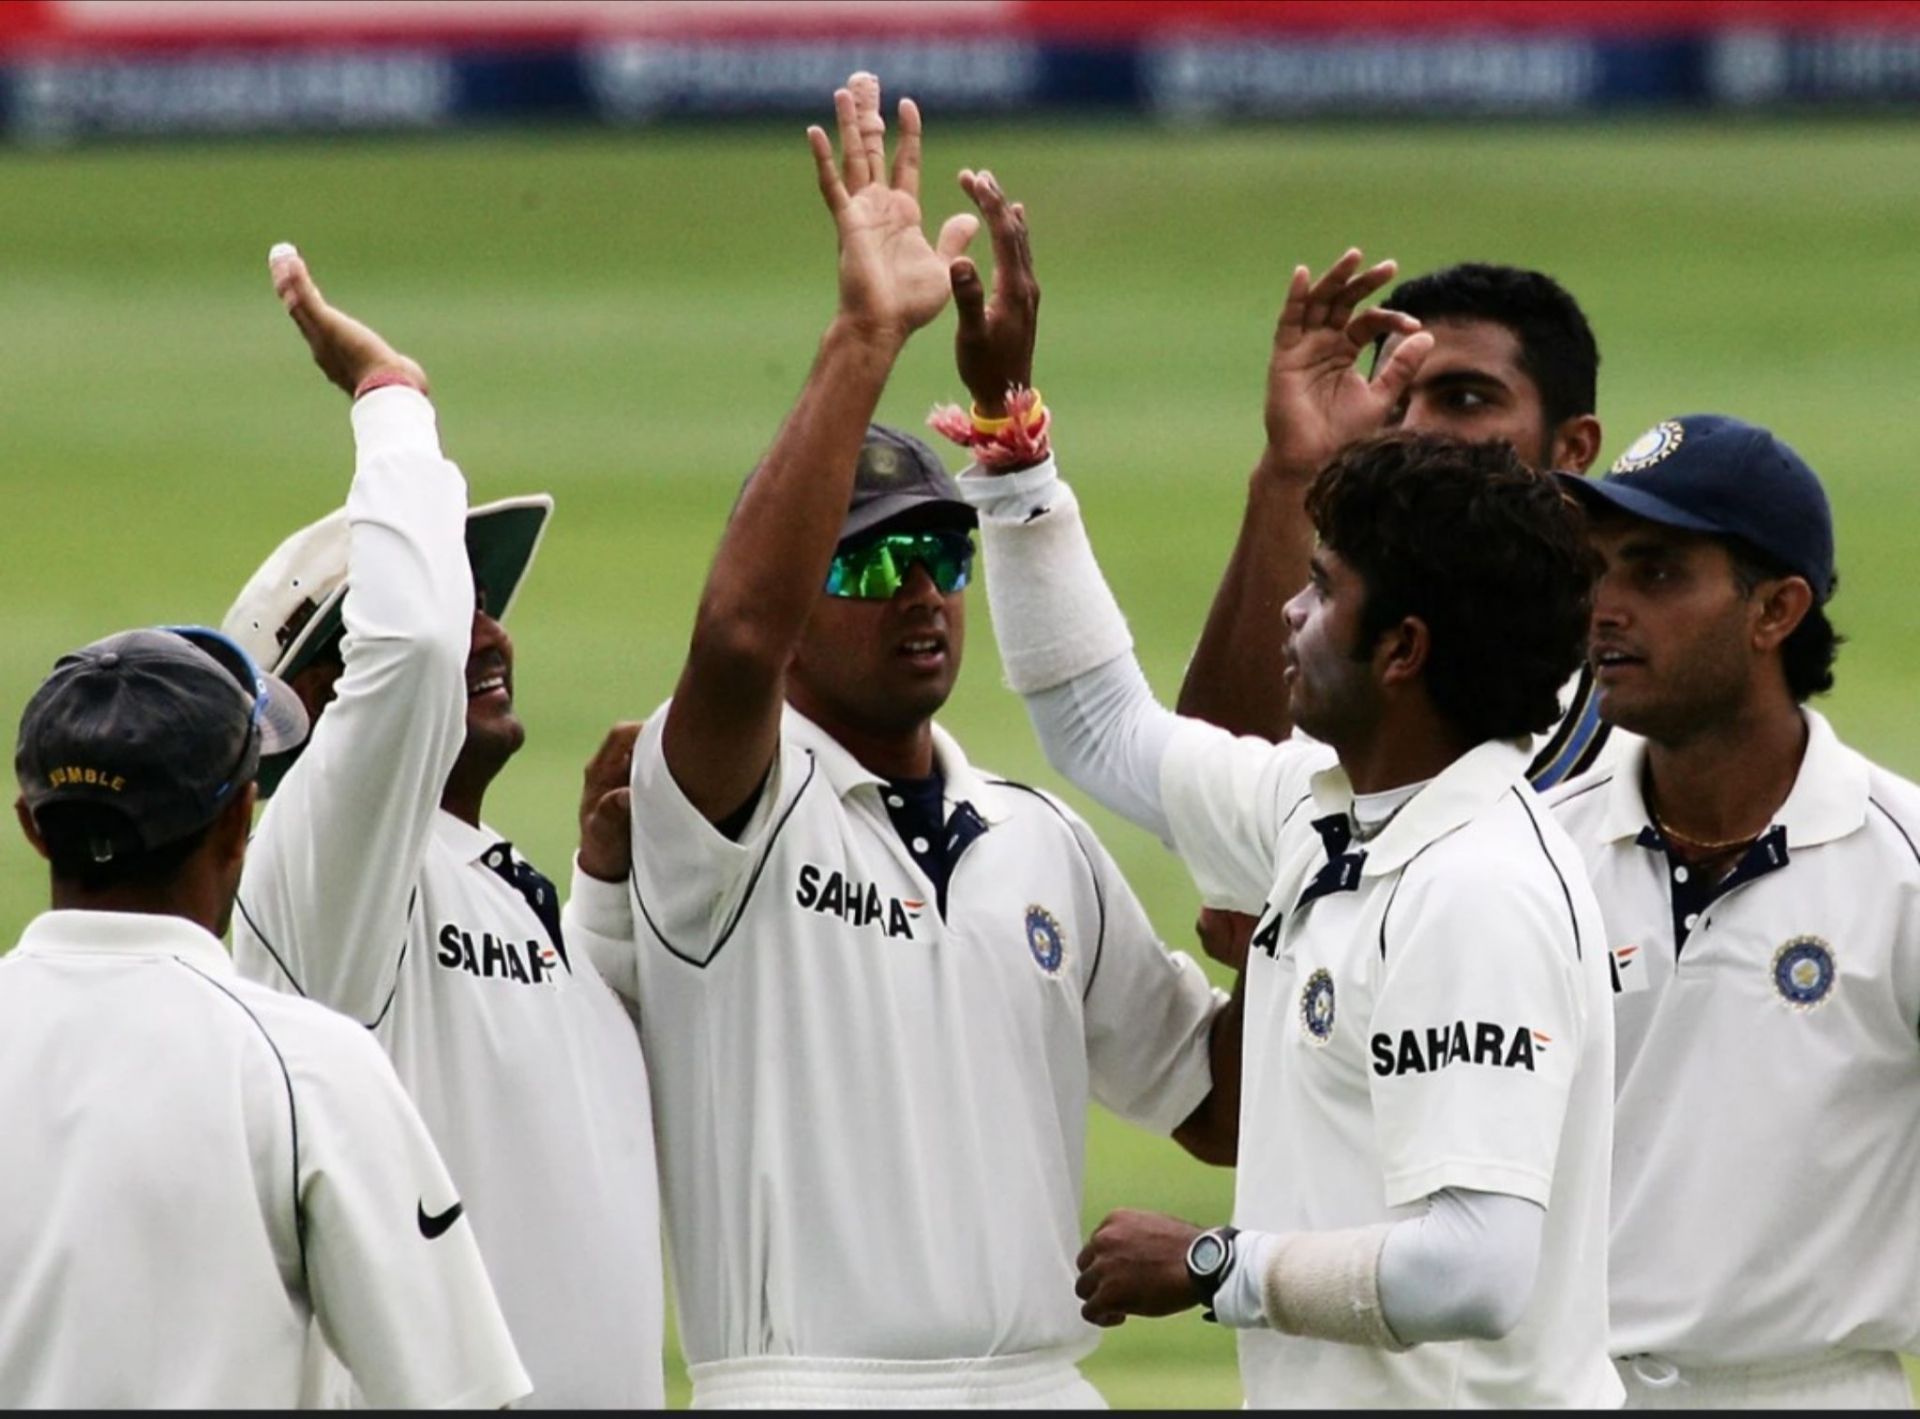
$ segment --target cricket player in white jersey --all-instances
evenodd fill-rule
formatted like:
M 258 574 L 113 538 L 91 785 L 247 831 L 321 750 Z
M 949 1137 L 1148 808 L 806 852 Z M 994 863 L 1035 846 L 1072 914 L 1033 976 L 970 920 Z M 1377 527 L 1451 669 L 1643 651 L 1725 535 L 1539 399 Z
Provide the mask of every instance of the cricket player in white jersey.
M 1633 1407 L 1910 1408 L 1912 1395 L 1897 1352 L 1920 1353 L 1920 788 L 1847 748 L 1806 699 L 1831 687 L 1838 639 L 1824 609 L 1837 580 L 1829 503 L 1812 468 L 1771 431 L 1724 415 L 1691 415 L 1662 421 L 1629 446 L 1604 479 L 1565 481 L 1589 507 L 1604 570 L 1596 591 L 1590 648 L 1605 717 L 1645 738 L 1617 767 L 1565 785 L 1549 801 L 1583 854 L 1604 914 L 1615 969 L 1618 1070 L 1611 1263 L 1613 1343 Z
M 1097 1343 L 1072 1294 L 1089 1099 L 1224 1162 L 1231 1159 L 1238 1018 L 1192 960 L 1165 951 L 1119 872 L 1082 821 L 1050 796 L 978 770 L 934 721 L 960 666 L 973 515 L 929 448 L 870 421 L 901 347 L 960 290 L 964 366 L 989 424 L 1012 383 L 1030 383 L 1031 304 L 986 303 L 977 271 L 958 257 L 978 222 L 955 216 L 932 246 L 920 230 L 920 115 L 903 100 L 898 154 L 888 170 L 877 80 L 861 73 L 835 95 L 843 167 L 821 129 L 810 130 L 820 184 L 839 231 L 839 305 L 798 402 L 735 505 L 704 591 L 688 660 L 672 701 L 648 719 L 633 754 L 631 904 L 635 967 L 655 1102 L 682 1338 L 698 1406 L 1089 1407 L 1102 1403 L 1075 1364 Z M 961 176 L 993 227 L 997 255 L 1025 238 L 988 174 Z
M 1239 732 L 1278 740 L 1290 732 L 1286 695 L 1274 693 L 1287 628 L 1279 607 L 1306 581 L 1305 540 L 1298 535 L 1306 487 L 1341 446 L 1391 427 L 1480 441 L 1503 440 L 1531 467 L 1586 472 L 1602 447 L 1602 427 L 1596 414 L 1599 352 L 1590 324 L 1573 295 L 1545 273 L 1502 265 L 1463 262 L 1399 283 L 1378 310 L 1358 311 L 1359 304 L 1393 278 L 1394 262 L 1364 268 L 1361 252 L 1352 249 L 1299 300 L 1282 308 L 1268 368 L 1262 455 L 1249 480 L 1248 504 L 1235 548 L 1182 686 L 1177 710 Z M 1528 779 L 1542 791 L 1619 753 L 1626 739 L 1599 718 L 1591 671 L 1585 665 L 1561 690 L 1561 715 L 1534 740 Z M 1204 909 L 1202 936 L 1234 940 L 1238 947 L 1210 952 L 1237 968 L 1253 923 L 1243 916 Z M 1359 374 L 1358 361 L 1371 349 L 1378 371 L 1416 334 L 1420 338 L 1406 353 L 1412 377 L 1391 391 Z
M 1604 1407 L 1620 1403 L 1621 1387 L 1607 1359 L 1604 1275 L 1612 1060 L 1610 989 L 1597 909 L 1574 852 L 1527 785 L 1528 737 L 1551 721 L 1583 645 L 1590 571 L 1577 518 L 1550 478 L 1525 467 L 1507 444 L 1398 433 L 1346 447 L 1313 483 L 1304 508 L 1320 538 L 1304 589 L 1287 603 L 1281 691 L 1314 745 L 1241 737 L 1159 707 L 1135 662 L 1126 625 L 1096 567 L 1073 497 L 1050 460 L 1024 472 L 959 480 L 981 513 L 996 631 L 1011 684 L 1024 695 L 1051 760 L 1085 790 L 1175 846 L 1211 905 L 1258 915 L 1246 972 L 1243 1100 L 1233 1225 L 1211 1228 L 1131 1211 L 1103 1221 L 1080 1256 L 1084 1314 L 1101 1325 L 1208 1304 L 1218 1320 L 1239 1329 L 1246 1400 L 1255 1407 L 1463 1405 Z M 1375 377 L 1389 403 L 1408 385 L 1425 342 L 1414 332 Z M 1341 297 L 1351 269 L 1313 286 L 1296 271 L 1288 306 Z
M 357 465 L 346 508 L 290 536 L 251 579 L 226 616 L 225 629 L 301 693 L 316 721 L 310 742 L 277 785 L 259 825 L 239 892 L 234 954 L 244 975 L 330 1005 L 374 1032 L 418 1105 L 456 1180 L 533 1387 L 531 1406 L 660 1407 L 664 1289 L 646 1073 L 633 1023 L 596 972 L 568 952 L 554 886 L 482 819 L 483 794 L 525 738 L 514 709 L 512 644 L 500 622 L 532 557 L 551 504 L 537 497 L 468 509 L 464 477 L 443 455 L 420 367 L 323 300 L 297 252 L 275 249 L 274 283 L 325 374 L 353 396 Z
M 237 644 L 204 627 L 125 631 L 62 656 L 23 711 L 15 757 L 20 825 L 50 865 L 52 903 L 0 962 L 0 1298 L 0 1408 L 278 1409 L 319 1405 L 336 1356 L 370 1402 L 386 1408 L 499 1407 L 529 1389 L 454 1186 L 391 1065 L 362 1029 L 332 1012 L 240 980 L 222 943 L 247 845 L 259 758 L 299 742 L 308 719 L 288 687 L 260 673 Z

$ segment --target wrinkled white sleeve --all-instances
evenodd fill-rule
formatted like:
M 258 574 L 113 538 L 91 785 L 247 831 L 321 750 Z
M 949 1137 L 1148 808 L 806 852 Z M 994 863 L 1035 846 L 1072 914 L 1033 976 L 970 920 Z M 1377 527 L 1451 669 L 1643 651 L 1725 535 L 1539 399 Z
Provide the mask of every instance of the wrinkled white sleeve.
M 415 390 L 389 386 L 356 401 L 352 413 L 358 460 L 347 504 L 350 528 L 349 591 L 344 600 L 343 671 L 303 753 L 267 805 L 249 848 L 234 921 L 235 961 L 250 978 L 308 996 L 371 1027 L 382 1018 L 395 989 L 415 887 L 446 778 L 465 738 L 465 674 L 475 595 L 465 546 L 466 484 L 459 470 L 440 451 L 433 406 Z
M 331 1021 L 324 1061 L 304 1056 L 296 1045 L 287 1059 L 298 1129 L 299 1191 L 307 1282 L 319 1328 L 372 1407 L 393 1409 L 499 1407 L 531 1391 L 458 1193 L 417 1111 L 372 1035 L 344 1020 Z
M 1166 949 L 1117 865 L 1082 819 L 1066 813 L 1094 874 L 1102 912 L 1102 937 L 1083 1005 L 1092 1095 L 1102 1106 L 1140 1126 L 1166 1136 L 1183 1123 L 1212 1091 L 1210 1044 L 1213 1022 L 1229 997 L 1211 986 L 1192 956 Z
M 1208 904 L 1258 912 L 1274 879 L 1274 844 L 1288 812 L 1306 793 L 1311 773 L 1333 762 L 1324 748 L 1236 737 L 1212 725 L 1178 716 L 1158 703 L 1139 668 L 1123 618 L 1097 566 L 1074 496 L 1051 460 L 1016 474 L 995 478 L 970 469 L 958 483 L 979 516 L 995 632 L 1010 685 L 1024 696 L 1048 762 L 1090 796 L 1172 844 L 1188 865 Z
M 633 929 L 637 953 L 650 961 L 658 951 L 690 964 L 704 966 L 733 938 L 751 892 L 759 885 L 764 864 L 799 797 L 809 791 L 832 791 L 815 783 L 817 768 L 810 753 L 793 745 L 784 733 L 748 823 L 736 839 L 722 834 L 686 797 L 666 764 L 663 733 L 672 708 L 671 701 L 647 718 L 634 748 L 632 779 L 632 889 Z
M 602 980 L 629 1005 L 638 1003 L 638 987 L 631 904 L 628 882 L 605 882 L 581 870 L 576 852 L 570 890 L 562 914 L 562 932 L 571 949 L 583 948 Z

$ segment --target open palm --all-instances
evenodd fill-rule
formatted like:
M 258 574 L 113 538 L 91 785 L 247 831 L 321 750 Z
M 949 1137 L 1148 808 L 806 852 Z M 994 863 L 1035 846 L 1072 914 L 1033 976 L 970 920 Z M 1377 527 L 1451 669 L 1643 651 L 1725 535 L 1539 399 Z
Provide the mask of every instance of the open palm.
M 1382 430 L 1432 343 L 1412 317 L 1376 308 L 1355 314 L 1357 305 L 1391 280 L 1397 268 L 1390 260 L 1361 271 L 1362 252 L 1352 248 L 1316 282 L 1304 266 L 1296 267 L 1277 328 L 1268 373 L 1266 419 L 1269 453 L 1287 467 L 1315 471 L 1342 448 Z M 1380 336 L 1408 336 L 1371 380 L 1358 369 L 1358 359 Z
M 900 139 L 891 170 L 887 166 L 878 80 L 862 72 L 834 95 L 843 158 L 836 168 L 832 144 L 821 128 L 807 130 L 816 161 L 820 188 L 839 230 L 840 311 L 848 318 L 905 336 L 934 319 L 951 296 L 949 266 L 964 250 L 979 225 L 973 215 L 957 214 L 944 224 L 936 244 L 927 242 L 918 201 L 921 166 L 921 119 L 916 104 L 904 99 L 899 106 Z

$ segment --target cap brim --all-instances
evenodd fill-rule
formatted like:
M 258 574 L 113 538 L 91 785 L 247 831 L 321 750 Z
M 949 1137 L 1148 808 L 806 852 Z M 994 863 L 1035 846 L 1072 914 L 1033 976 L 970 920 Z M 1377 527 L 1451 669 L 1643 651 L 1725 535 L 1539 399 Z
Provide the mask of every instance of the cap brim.
M 885 525 L 905 530 L 928 528 L 949 528 L 972 529 L 978 525 L 978 514 L 972 506 L 963 502 L 908 493 L 896 493 L 873 499 L 852 510 L 843 523 L 839 539 L 843 542 Z
M 267 703 L 262 717 L 260 753 L 264 756 L 283 753 L 303 745 L 310 730 L 310 719 L 303 703 L 291 686 L 277 676 L 261 672 L 267 694 Z
M 466 530 L 466 546 L 476 585 L 485 590 L 487 613 L 504 622 L 542 540 L 553 508 L 553 499 L 548 494 L 534 494 L 500 500 L 469 509 Z
M 504 620 L 516 597 L 541 543 L 553 508 L 553 498 L 546 494 L 530 494 L 469 508 L 465 533 L 467 551 L 476 584 L 486 589 L 488 610 L 495 619 Z M 286 650 L 276 674 L 290 680 L 336 637 L 342 626 L 342 605 L 348 587 L 344 585 L 328 595 Z M 305 713 L 291 687 L 269 676 L 285 693 L 300 717 L 298 731 L 290 741 L 274 749 L 263 739 L 263 760 L 258 777 L 262 796 L 269 796 L 297 759 L 308 732 Z M 277 696 L 270 685 L 269 720 L 284 712 L 274 709 Z M 291 732 L 291 718 L 283 722 Z
M 1599 507 L 1609 507 L 1649 521 L 1690 531 L 1726 535 L 1727 529 L 1715 522 L 1684 510 L 1665 500 L 1616 478 L 1589 479 L 1581 475 L 1557 470 L 1554 474 L 1563 488 L 1572 494 L 1591 511 Z

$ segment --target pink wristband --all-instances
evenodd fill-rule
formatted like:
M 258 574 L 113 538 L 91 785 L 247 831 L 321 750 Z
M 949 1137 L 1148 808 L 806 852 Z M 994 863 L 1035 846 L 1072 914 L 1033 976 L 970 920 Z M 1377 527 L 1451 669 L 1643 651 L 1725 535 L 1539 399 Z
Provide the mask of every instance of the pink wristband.
M 356 400 L 378 389 L 395 385 L 408 387 L 424 394 L 424 390 L 416 379 L 404 372 L 396 369 L 383 369 L 370 374 L 356 386 L 353 396 Z

